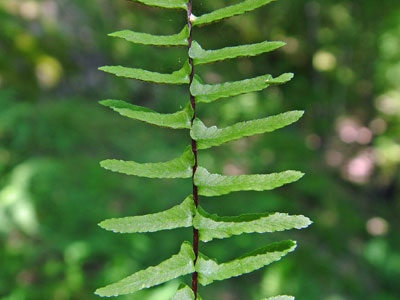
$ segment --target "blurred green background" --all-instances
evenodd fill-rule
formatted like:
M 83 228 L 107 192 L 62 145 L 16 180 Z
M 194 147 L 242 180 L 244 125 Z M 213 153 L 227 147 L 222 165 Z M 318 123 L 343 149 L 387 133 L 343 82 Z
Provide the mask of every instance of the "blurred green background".
M 236 122 L 298 109 L 307 110 L 301 121 L 277 132 L 244 139 L 202 152 L 199 162 L 211 171 L 227 174 L 264 173 L 293 169 L 304 171 L 307 175 L 299 182 L 265 193 L 245 192 L 212 198 L 201 198 L 201 205 L 210 212 L 226 215 L 255 212 L 276 211 L 308 215 L 315 223 L 307 230 L 261 235 L 257 234 L 245 235 L 201 245 L 202 252 L 221 261 L 229 260 L 270 242 L 289 238 L 298 240 L 299 248 L 283 260 L 251 274 L 214 284 L 200 289 L 203 298 L 224 300 L 255 299 L 281 294 L 294 294 L 298 300 L 400 300 L 400 294 L 399 173 L 400 155 L 400 2 L 396 0 L 343 0 L 297 1 L 281 0 L 250 13 L 195 30 L 194 37 L 206 50 L 267 40 L 284 40 L 288 46 L 273 53 L 197 67 L 196 71 L 209 83 L 238 80 L 268 73 L 275 75 L 291 71 L 297 75 L 290 83 L 260 92 L 223 100 L 207 105 L 199 105 L 199 115 L 207 125 L 227 126 Z M 185 22 L 185 13 L 142 6 L 126 0 L 0 0 L 0 300 L 99 299 L 92 293 L 95 289 L 151 265 L 155 265 L 177 252 L 183 240 L 191 240 L 191 229 L 184 229 L 150 234 L 118 235 L 101 230 L 96 224 L 106 218 L 159 212 L 181 202 L 191 191 L 191 180 L 169 180 L 143 179 L 111 173 L 100 168 L 98 162 L 108 157 L 143 162 L 170 160 L 178 156 L 189 142 L 188 132 L 156 128 L 120 116 L 97 104 L 98 100 L 112 98 L 150 107 L 162 112 L 175 112 L 188 101 L 187 86 L 162 86 L 113 77 L 96 70 L 101 65 L 122 65 L 162 72 L 171 72 L 180 68 L 188 54 L 185 48 L 158 48 L 134 45 L 106 35 L 111 32 L 124 29 L 160 34 L 178 33 Z M 172 295 L 180 281 L 176 281 L 120 299 L 163 300 Z M 194 0 L 194 14 L 198 15 L 238 1 Z

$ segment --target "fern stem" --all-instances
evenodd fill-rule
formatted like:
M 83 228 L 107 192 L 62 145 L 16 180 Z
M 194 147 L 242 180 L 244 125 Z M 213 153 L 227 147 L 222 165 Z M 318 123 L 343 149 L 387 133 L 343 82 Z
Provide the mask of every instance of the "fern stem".
M 197 187 L 194 182 L 194 176 L 196 172 L 198 164 L 198 160 L 196 140 L 192 139 L 192 151 L 194 155 L 195 159 L 195 163 L 193 167 L 192 179 L 193 189 L 193 199 L 196 207 L 198 207 L 199 201 L 198 192 Z M 188 0 L 187 7 L 187 19 L 189 31 L 188 44 L 188 50 L 190 50 L 192 43 L 192 25 L 191 21 L 192 11 L 192 0 Z M 196 263 L 198 256 L 199 233 L 197 229 L 193 227 L 193 250 L 195 255 L 195 259 L 194 263 Z M 195 271 L 192 275 L 192 292 L 193 290 L 195 300 L 197 299 L 198 274 Z M 191 93 L 189 89 L 190 98 L 190 102 L 193 110 L 193 117 L 191 121 L 192 125 L 194 120 L 196 117 L 196 108 L 195 97 Z M 193 81 L 194 73 L 193 59 L 189 57 L 189 64 L 191 68 L 189 88 Z

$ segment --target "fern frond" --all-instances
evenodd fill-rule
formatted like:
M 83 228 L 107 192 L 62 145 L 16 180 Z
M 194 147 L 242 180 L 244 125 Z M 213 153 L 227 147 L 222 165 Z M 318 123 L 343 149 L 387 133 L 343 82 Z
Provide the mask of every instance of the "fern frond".
M 181 284 L 171 300 L 202 300 L 197 293 L 197 284 L 207 285 L 216 280 L 222 280 L 248 273 L 254 271 L 280 259 L 296 249 L 296 241 L 285 241 L 268 245 L 231 261 L 220 264 L 199 252 L 198 242 L 225 238 L 246 233 L 264 233 L 305 228 L 312 223 L 307 217 L 300 215 L 289 215 L 285 213 L 264 213 L 225 217 L 207 213 L 199 205 L 199 196 L 218 196 L 237 191 L 260 191 L 271 190 L 300 179 L 305 174 L 290 170 L 278 173 L 230 176 L 209 173 L 206 169 L 198 165 L 198 150 L 205 149 L 245 137 L 274 131 L 294 123 L 302 117 L 304 111 L 292 111 L 255 120 L 240 122 L 224 128 L 206 127 L 200 119 L 196 118 L 196 103 L 209 103 L 220 99 L 263 90 L 272 84 L 282 84 L 293 79 L 293 73 L 285 73 L 275 78 L 269 74 L 248 79 L 217 84 L 206 84 L 195 74 L 193 66 L 242 57 L 250 57 L 269 52 L 284 46 L 284 42 L 268 41 L 213 50 L 204 50 L 198 42 L 192 40 L 192 27 L 208 24 L 254 10 L 275 0 L 246 0 L 197 17 L 192 12 L 192 0 L 131 0 L 142 4 L 164 8 L 187 10 L 187 24 L 179 33 L 170 35 L 155 35 L 127 30 L 115 32 L 108 35 L 137 44 L 159 46 L 189 46 L 187 59 L 182 68 L 170 74 L 120 66 L 106 66 L 99 69 L 117 76 L 161 84 L 189 84 L 190 102 L 182 109 L 176 112 L 163 114 L 150 109 L 118 100 L 106 100 L 99 102 L 126 117 L 158 126 L 176 129 L 190 129 L 191 145 L 186 148 L 181 156 L 167 162 L 143 163 L 111 159 L 100 162 L 101 166 L 114 172 L 151 178 L 192 178 L 193 194 L 189 196 L 180 204 L 161 212 L 143 215 L 105 220 L 98 225 L 107 230 L 120 233 L 134 233 L 153 232 L 185 227 L 193 227 L 193 245 L 187 242 L 182 243 L 179 253 L 157 265 L 138 272 L 115 283 L 97 290 L 95 294 L 108 297 L 128 294 L 157 285 L 192 272 L 192 288 Z M 277 296 L 263 300 L 295 300 L 290 296 Z
M 274 78 L 269 74 L 249 79 L 238 81 L 211 85 L 207 84 L 203 84 L 201 80 L 198 76 L 195 76 L 192 84 L 190 87 L 191 94 L 195 96 L 196 103 L 209 103 L 217 100 L 221 98 L 230 97 L 242 94 L 251 92 L 260 91 L 266 88 L 271 84 L 282 84 L 292 79 L 294 75 L 291 73 L 286 73 Z
M 274 243 L 262 248 L 256 250 L 232 261 L 220 264 L 214 260 L 200 254 L 195 266 L 195 268 L 199 275 L 198 274 L 199 283 L 204 286 L 209 284 L 216 280 L 223 280 L 252 272 L 281 259 L 282 257 L 291 252 L 296 248 L 296 241 L 282 241 L 284 242 Z
M 214 146 L 218 146 L 226 142 L 239 139 L 243 137 L 270 132 L 282 128 L 299 120 L 304 113 L 303 111 L 292 111 L 261 119 L 237 123 L 232 126 L 220 129 L 215 126 L 207 128 L 199 119 L 195 119 L 190 132 L 192 138 L 196 141 L 198 149 L 206 149 Z
M 188 84 L 190 80 L 189 76 L 191 68 L 187 61 L 180 70 L 176 71 L 171 74 L 166 74 L 154 72 L 136 68 L 131 68 L 119 66 L 108 66 L 100 67 L 99 70 L 116 75 L 116 76 L 121 77 L 140 80 L 143 81 L 164 84 Z
M 165 46 L 187 46 L 188 44 L 189 30 L 186 24 L 179 34 L 167 35 L 154 35 L 146 33 L 136 32 L 128 30 L 124 30 L 116 32 L 110 34 L 108 36 L 121 38 L 133 43 L 146 45 Z
M 196 211 L 192 195 L 189 195 L 182 203 L 162 212 L 147 215 L 110 219 L 100 222 L 99 226 L 106 230 L 121 233 L 135 233 L 154 232 L 192 226 L 192 221 Z
M 205 14 L 198 17 L 193 18 L 193 25 L 195 26 L 208 24 L 227 18 L 237 15 L 240 15 L 246 12 L 251 11 L 264 5 L 268 4 L 275 0 L 245 0 L 243 2 L 216 10 L 210 13 Z
M 277 41 L 269 42 L 267 41 L 259 43 L 254 44 L 237 46 L 233 47 L 226 47 L 221 49 L 215 50 L 204 50 L 197 41 L 193 41 L 192 45 L 189 51 L 189 56 L 193 59 L 194 65 L 197 65 L 221 61 L 238 57 L 251 56 L 255 56 L 264 53 L 272 51 L 281 47 L 286 43 Z
M 188 146 L 180 157 L 167 162 L 155 163 L 139 163 L 132 161 L 128 161 L 114 160 L 116 159 L 102 161 L 100 165 L 104 168 L 111 171 L 125 174 L 130 175 L 134 175 L 142 177 L 155 178 L 190 178 L 192 175 L 192 168 L 194 164 L 194 156 L 190 146 Z
M 195 256 L 193 252 L 191 244 L 188 242 L 184 242 L 181 247 L 179 253 L 164 261 L 157 266 L 148 268 L 135 273 L 130 276 L 115 283 L 99 289 L 95 293 L 100 296 L 108 297 L 128 294 L 163 283 L 178 277 L 194 272 L 194 262 Z
M 187 10 L 187 2 L 184 0 L 133 0 L 131 1 L 137 2 L 150 6 L 154 6 L 163 8 L 176 9 L 182 9 Z
M 187 129 L 191 128 L 191 120 L 193 116 L 193 110 L 190 104 L 186 105 L 184 109 L 174 113 L 168 114 L 162 114 L 154 111 L 145 107 L 135 105 L 119 100 L 104 100 L 99 103 L 112 109 L 117 112 L 121 115 L 129 118 L 142 121 L 153 125 L 175 129 Z
M 204 167 L 198 167 L 198 168 L 194 177 L 194 181 L 197 187 L 198 187 L 199 195 L 208 196 L 217 196 L 237 191 L 260 191 L 271 190 L 286 184 L 294 182 L 300 179 L 305 174 L 298 171 L 293 171 L 291 170 L 278 173 L 267 174 L 247 175 L 225 176 L 209 173 Z
M 273 213 L 247 214 L 239 216 L 229 217 L 220 217 L 214 214 L 213 215 L 209 214 L 200 207 L 199 207 L 193 221 L 193 226 L 199 230 L 199 236 L 201 241 L 206 242 L 210 241 L 215 238 L 221 239 L 230 237 L 234 235 L 239 235 L 243 233 L 261 233 L 281 231 L 292 229 L 302 229 L 307 227 L 312 223 L 309 218 L 299 215 L 291 216 L 285 213 Z

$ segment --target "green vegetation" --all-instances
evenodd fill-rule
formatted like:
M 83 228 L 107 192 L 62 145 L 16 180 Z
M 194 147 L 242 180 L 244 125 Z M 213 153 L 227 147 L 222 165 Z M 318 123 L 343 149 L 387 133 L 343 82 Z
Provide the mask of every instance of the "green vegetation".
M 265 134 L 228 142 L 199 153 L 199 160 L 209 173 L 236 176 L 247 174 L 267 174 L 289 169 L 300 170 L 307 174 L 299 182 L 266 192 L 237 192 L 203 200 L 204 216 L 234 216 L 244 212 L 248 214 L 286 212 L 291 216 L 306 214 L 314 223 L 309 229 L 260 234 L 235 235 L 236 229 L 216 222 L 220 229 L 204 237 L 213 241 L 202 244 L 201 252 L 221 263 L 229 262 L 249 251 L 282 240 L 298 240 L 298 248 L 280 261 L 247 275 L 213 283 L 198 290 L 204 299 L 274 299 L 275 295 L 295 295 L 297 300 L 398 300 L 400 292 L 398 217 L 399 213 L 399 85 L 400 5 L 397 0 L 378 1 L 292 1 L 280 0 L 246 14 L 203 27 L 195 27 L 195 39 L 206 50 L 271 41 L 284 41 L 286 46 L 256 57 L 243 57 L 211 65 L 199 64 L 195 69 L 209 86 L 271 74 L 273 78 L 292 70 L 296 78 L 283 86 L 272 85 L 255 93 L 243 94 L 198 106 L 198 116 L 210 131 L 216 123 L 221 131 L 239 122 L 276 116 L 283 112 L 306 110 L 305 114 L 296 124 Z M 96 70 L 102 65 L 121 65 L 169 75 L 184 66 L 187 48 L 164 48 L 136 45 L 106 34 L 128 28 L 161 36 L 180 33 L 186 21 L 185 11 L 151 8 L 128 1 L 92 1 L 12 0 L 0 2 L 0 231 L 0 300 L 32 300 L 53 299 L 92 300 L 100 298 L 92 293 L 98 287 L 118 280 L 179 253 L 181 241 L 191 241 L 192 231 L 188 228 L 141 234 L 113 234 L 95 225 L 105 219 L 157 213 L 176 206 L 190 194 L 190 179 L 143 179 L 104 171 L 97 163 L 110 157 L 139 162 L 168 162 L 181 155 L 190 140 L 187 130 L 171 130 L 149 126 L 140 121 L 148 111 L 134 106 L 149 107 L 153 113 L 181 114 L 160 120 L 156 114 L 153 122 L 166 127 L 186 128 L 191 111 L 183 105 L 188 97 L 187 86 L 164 86 L 110 76 Z M 182 281 L 179 279 L 117 299 L 161 300 L 172 298 Z M 198 0 L 193 9 L 200 16 L 240 1 L 224 0 Z M 106 106 L 132 118 L 123 117 L 98 104 L 98 99 L 123 99 L 135 107 L 109 102 Z M 177 300 L 188 295 L 186 287 L 181 287 Z M 255 224 L 263 220 L 255 217 L 244 219 Z M 232 235 L 220 241 L 219 236 Z
M 125 295 L 158 285 L 188 274 L 192 274 L 191 296 L 186 295 L 187 300 L 198 298 L 198 284 L 209 285 L 215 280 L 223 280 L 252 272 L 280 259 L 296 248 L 296 242 L 290 240 L 285 242 L 274 243 L 228 262 L 220 264 L 199 252 L 199 241 L 210 241 L 215 234 L 218 238 L 224 238 L 245 233 L 261 233 L 305 228 L 312 223 L 308 218 L 301 216 L 289 216 L 277 213 L 272 220 L 268 215 L 261 216 L 262 222 L 250 223 L 255 219 L 260 221 L 260 214 L 235 217 L 221 218 L 216 217 L 216 222 L 209 222 L 205 212 L 200 205 L 199 196 L 218 196 L 240 191 L 260 191 L 271 190 L 300 179 L 304 174 L 295 170 L 269 174 L 226 176 L 209 173 L 198 160 L 198 150 L 205 149 L 245 137 L 272 131 L 286 126 L 296 121 L 303 115 L 302 111 L 291 112 L 273 117 L 238 123 L 222 130 L 215 127 L 208 129 L 196 115 L 196 103 L 209 102 L 234 95 L 256 91 L 268 87 L 270 83 L 283 83 L 292 78 L 293 74 L 285 74 L 275 79 L 269 75 L 247 80 L 206 86 L 198 83 L 202 80 L 196 73 L 194 66 L 242 56 L 253 56 L 274 50 L 285 44 L 281 42 L 253 44 L 206 51 L 193 38 L 193 26 L 195 18 L 192 13 L 192 0 L 187 2 L 187 26 L 180 32 L 187 35 L 176 39 L 176 34 L 165 39 L 165 45 L 159 36 L 135 33 L 130 35 L 130 41 L 159 46 L 181 46 L 185 40 L 188 46 L 188 61 L 182 69 L 169 75 L 122 67 L 101 67 L 100 70 L 124 77 L 156 83 L 180 84 L 189 83 L 189 100 L 186 111 L 189 124 L 185 120 L 179 124 L 181 128 L 190 127 L 191 146 L 187 146 L 182 156 L 165 163 L 139 163 L 132 161 L 109 160 L 101 162 L 101 166 L 108 170 L 125 174 L 151 178 L 192 178 L 193 193 L 180 205 L 162 212 L 140 216 L 106 220 L 99 225 L 103 228 L 121 233 L 152 232 L 183 227 L 193 227 L 193 245 L 188 242 L 184 242 L 179 253 L 155 266 L 137 272 L 117 282 L 96 290 L 96 294 L 105 297 Z M 179 128 L 176 124 L 178 114 L 163 114 L 119 101 L 108 100 L 100 103 L 109 105 L 120 114 L 152 124 L 164 126 L 167 122 L 174 130 Z M 246 12 L 258 7 L 254 1 L 246 1 L 210 13 L 205 19 L 211 21 Z M 288 218 L 295 219 L 296 217 L 302 219 L 302 226 L 295 222 L 287 222 Z M 182 294 L 182 284 L 173 298 Z M 165 3 L 161 1 L 152 5 L 164 7 Z M 186 112 L 182 111 L 180 116 Z

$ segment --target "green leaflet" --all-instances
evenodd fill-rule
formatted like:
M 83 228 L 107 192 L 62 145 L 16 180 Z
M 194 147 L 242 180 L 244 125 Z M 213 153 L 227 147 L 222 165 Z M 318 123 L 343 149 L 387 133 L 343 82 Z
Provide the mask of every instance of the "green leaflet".
M 132 1 L 141 3 L 147 5 L 151 6 L 155 6 L 163 8 L 178 9 L 182 9 L 187 10 L 187 2 L 184 0 L 132 0 Z
M 295 300 L 295 298 L 291 296 L 288 296 L 284 295 L 282 296 L 278 296 L 270 298 L 266 299 L 268 298 L 262 299 L 265 300 Z
M 189 77 L 191 68 L 188 62 L 186 62 L 181 69 L 170 74 L 166 74 L 154 72 L 149 71 L 141 69 L 124 67 L 120 66 L 108 66 L 100 67 L 99 70 L 116 75 L 116 76 L 156 83 L 167 84 L 186 84 L 190 81 Z
M 218 21 L 222 19 L 231 17 L 233 16 L 242 14 L 246 12 L 251 11 L 275 0 L 246 0 L 242 2 L 234 5 L 225 7 L 203 15 L 198 17 L 195 17 L 193 22 L 192 22 L 194 26 L 212 23 Z
M 193 139 L 196 140 L 197 145 L 197 149 L 206 149 L 211 147 L 220 145 L 226 142 L 239 139 L 243 137 L 269 132 L 279 129 L 295 122 L 303 116 L 304 112 L 302 111 L 292 111 L 265 118 L 243 122 L 240 122 L 228 127 L 219 129 L 215 126 L 207 128 L 200 120 L 196 118 L 191 129 L 190 134 Z
M 129 175 L 134 175 L 142 177 L 155 178 L 190 178 L 192 175 L 192 168 L 194 164 L 194 156 L 190 146 L 188 146 L 180 157 L 167 162 L 157 163 L 138 163 L 133 161 L 109 160 L 102 161 L 100 165 L 106 169 L 117 172 Z
M 285 42 L 263 42 L 254 44 L 223 48 L 218 50 L 205 50 L 194 40 L 191 47 L 189 50 L 189 56 L 193 59 L 194 65 L 198 65 L 208 63 L 225 60 L 238 57 L 249 56 L 255 56 L 263 53 L 272 51 L 285 45 Z
M 208 258 L 201 254 L 199 256 L 195 268 L 199 275 L 198 274 L 199 283 L 204 286 L 209 284 L 216 280 L 224 280 L 233 277 L 252 272 L 280 259 L 288 253 L 293 251 L 296 247 L 296 242 L 292 241 L 282 241 L 284 242 L 274 243 L 262 248 L 258 249 L 234 260 L 226 263 L 219 264 L 214 260 Z
M 193 300 L 195 299 L 193 291 L 186 285 L 185 284 L 181 284 L 178 289 L 176 293 L 170 300 Z
M 201 102 L 205 103 L 209 103 L 221 98 L 235 96 L 240 94 L 253 92 L 262 90 L 266 88 L 271 84 L 281 84 L 287 82 L 293 78 L 293 73 L 286 73 L 274 78 L 270 74 L 249 79 L 232 82 L 228 82 L 220 84 L 210 85 L 202 83 L 200 78 L 197 76 L 194 77 L 194 81 L 190 87 L 191 94 L 195 96 L 197 103 Z
M 192 196 L 188 196 L 181 204 L 173 207 L 165 211 L 157 213 L 139 216 L 109 219 L 101 222 L 99 226 L 106 230 L 121 233 L 135 233 L 152 232 L 192 226 L 192 221 L 196 210 Z
M 184 284 L 181 284 L 178 289 L 175 295 L 169 300 L 193 300 L 195 299 L 194 294 L 191 288 Z M 202 300 L 202 299 L 199 294 L 197 294 L 197 298 L 198 300 Z
M 181 247 L 179 253 L 175 255 L 154 267 L 150 267 L 144 270 L 139 271 L 130 276 L 115 283 L 99 289 L 97 289 L 95 293 L 100 296 L 110 297 L 128 294 L 163 283 L 178 277 L 194 272 L 194 261 L 195 257 L 190 242 L 184 242 Z
M 216 196 L 230 193 L 236 191 L 249 191 L 251 190 L 258 191 L 270 190 L 298 180 L 305 174 L 298 171 L 293 171 L 291 170 L 278 173 L 267 174 L 228 176 L 224 176 L 217 174 L 212 174 L 202 167 L 198 167 L 193 180 L 198 188 L 199 195 L 208 196 Z
M 146 122 L 150 124 L 165 127 L 176 129 L 189 129 L 191 126 L 191 120 L 193 115 L 193 111 L 190 104 L 186 105 L 184 109 L 175 113 L 169 114 L 162 114 L 141 106 L 137 106 L 123 101 L 117 100 L 104 100 L 99 103 L 107 107 L 109 107 L 123 116 L 134 119 Z
M 233 235 L 239 235 L 243 233 L 262 233 L 288 230 L 293 228 L 300 229 L 308 227 L 312 223 L 309 218 L 299 215 L 291 216 L 285 213 L 274 213 L 248 214 L 232 217 L 221 217 L 209 214 L 199 207 L 193 221 L 193 226 L 199 230 L 200 240 L 204 242 L 208 242 L 215 238 L 219 238 L 219 239 L 231 237 Z
M 116 32 L 109 34 L 109 36 L 122 38 L 128 41 L 133 43 L 146 45 L 167 46 L 184 46 L 188 45 L 189 30 L 186 24 L 180 33 L 172 35 L 163 36 L 131 31 L 129 30 L 124 30 Z

